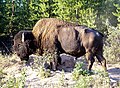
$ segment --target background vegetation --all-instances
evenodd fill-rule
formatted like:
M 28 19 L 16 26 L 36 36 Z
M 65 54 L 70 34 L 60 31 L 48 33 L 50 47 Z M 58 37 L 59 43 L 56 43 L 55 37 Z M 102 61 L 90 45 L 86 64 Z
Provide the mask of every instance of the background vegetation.
M 91 27 L 96 29 L 100 31 L 105 34 L 105 51 L 104 53 L 106 58 L 110 61 L 114 59 L 114 61 L 120 61 L 120 49 L 117 47 L 120 47 L 120 4 L 120 0 L 0 0 L 0 49 L 9 52 L 11 48 L 7 47 L 12 45 L 12 41 L 11 41 L 15 33 L 21 30 L 32 30 L 32 28 L 39 19 L 44 18 L 48 18 L 52 17 L 57 18 L 68 21 L 77 23 Z

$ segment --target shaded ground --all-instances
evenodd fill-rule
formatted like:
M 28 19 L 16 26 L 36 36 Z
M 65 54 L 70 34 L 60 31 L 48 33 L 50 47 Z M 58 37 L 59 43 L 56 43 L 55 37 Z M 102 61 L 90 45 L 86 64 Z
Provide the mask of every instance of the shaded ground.
M 108 64 L 108 71 L 111 83 L 112 87 L 113 86 L 119 85 L 117 84 L 120 83 L 120 64 L 113 64 L 115 65 Z
M 31 57 L 31 61 L 30 59 L 29 63 L 25 64 L 21 63 L 21 62 L 18 58 L 14 57 L 17 59 L 13 60 L 6 62 L 6 63 L 8 63 L 4 65 L 4 71 L 3 69 L 4 73 L 5 73 L 10 76 L 11 75 L 15 75 L 13 76 L 18 77 L 22 74 L 20 74 L 22 69 L 25 68 L 26 70 L 26 75 L 25 88 L 73 88 L 75 83 L 76 83 L 76 82 L 72 80 L 72 72 L 75 62 L 76 62 L 74 57 L 70 56 L 69 56 L 64 55 L 60 57 L 65 58 L 62 61 L 62 65 L 58 68 L 60 68 L 64 69 L 64 73 L 63 75 L 63 71 L 58 71 L 60 70 L 53 72 L 52 70 L 51 72 L 52 76 L 47 78 L 41 79 L 38 75 L 38 71 L 36 69 L 32 69 L 32 65 L 34 64 L 34 61 Z M 107 64 L 108 70 L 109 75 L 111 83 L 111 88 L 119 88 L 115 86 L 119 85 L 116 83 L 120 82 L 120 63 L 118 64 Z M 101 66 L 99 64 L 95 63 L 93 67 L 93 70 L 98 69 L 98 68 L 101 69 Z M 5 63 L 5 62 L 0 62 L 0 66 L 3 66 L 3 63 Z M 82 59 L 77 60 L 79 61 L 86 62 Z M 87 66 L 85 63 L 85 67 Z M 7 81 L 7 76 L 6 79 Z M 32 57 L 34 57 L 33 55 Z

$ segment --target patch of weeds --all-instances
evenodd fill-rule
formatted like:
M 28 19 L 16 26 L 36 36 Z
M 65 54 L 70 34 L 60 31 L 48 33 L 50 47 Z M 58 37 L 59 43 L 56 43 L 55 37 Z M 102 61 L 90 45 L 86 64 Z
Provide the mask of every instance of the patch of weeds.
M 0 82 L 3 77 L 3 73 L 4 74 L 2 69 L 0 69 Z
M 96 76 L 94 79 L 94 85 L 93 83 L 94 88 L 104 88 L 102 87 L 106 88 L 110 88 L 110 81 L 108 77 L 106 77 Z
M 89 71 L 83 69 L 83 63 L 76 63 L 75 68 L 72 73 L 73 79 L 74 80 L 76 80 L 76 83 L 74 87 L 77 88 L 110 88 L 110 80 L 107 72 L 101 71 L 97 71 L 94 75 L 90 75 L 94 73 L 90 73 Z
M 92 87 L 91 83 L 92 83 L 93 78 L 89 76 L 85 76 L 81 75 L 80 76 L 74 87 L 75 88 L 87 88 Z
M 96 74 L 99 75 L 99 76 L 104 78 L 105 77 L 109 77 L 109 76 L 108 72 L 103 71 L 99 71 L 99 69 Z
M 95 75 L 93 83 L 94 88 L 104 88 L 102 87 L 106 88 L 110 88 L 110 79 L 108 75 L 109 74 L 105 72 L 101 72 L 99 73 L 96 75 Z
M 110 88 L 110 79 L 108 73 L 104 71 L 97 71 L 97 73 L 92 76 L 93 78 L 92 84 L 93 88 Z
M 50 62 L 53 62 L 54 60 L 54 56 L 55 58 L 56 53 L 53 54 L 48 52 L 47 50 L 43 55 L 39 57 L 35 57 L 34 60 L 34 65 L 33 63 L 32 68 L 37 69 L 39 69 L 40 66 L 44 67 L 45 63 L 47 63 L 50 69 Z
M 52 62 L 56 54 L 56 51 L 53 55 L 53 53 L 48 53 L 50 52 L 46 51 L 45 52 L 42 56 L 44 59 L 44 61 L 50 63 L 48 62 Z
M 62 70 L 61 77 L 59 79 L 59 85 L 61 86 L 65 86 L 65 75 L 64 70 Z
M 50 69 L 47 68 L 50 68 L 50 62 L 52 62 L 54 58 L 54 55 L 57 53 L 53 54 L 46 51 L 42 56 L 34 58 L 34 62 L 32 66 L 33 69 L 37 69 L 38 72 L 38 76 L 41 78 L 46 78 L 51 76 L 51 74 Z
M 26 76 L 25 71 L 27 70 L 23 69 L 21 72 L 21 76 L 19 77 L 12 76 L 10 77 L 9 78 L 2 87 L 3 88 L 24 88 L 25 84 L 25 78 Z
M 47 78 L 51 76 L 50 70 L 48 69 L 46 69 L 41 66 L 40 66 L 39 70 L 38 77 L 43 78 Z
M 83 63 L 78 62 L 75 64 L 75 68 L 74 68 L 72 73 L 73 79 L 74 80 L 78 80 L 80 75 L 86 76 L 92 74 L 92 72 L 90 72 L 87 70 L 83 69 Z
M 0 67 L 0 88 L 1 88 L 1 86 L 4 84 L 3 79 L 5 78 L 6 72 L 5 74 L 1 68 Z
M 108 76 L 108 73 L 103 72 L 99 72 L 99 73 L 92 75 L 89 76 L 85 75 L 87 76 L 80 75 L 78 80 L 76 81 L 75 88 L 110 88 L 110 80 Z

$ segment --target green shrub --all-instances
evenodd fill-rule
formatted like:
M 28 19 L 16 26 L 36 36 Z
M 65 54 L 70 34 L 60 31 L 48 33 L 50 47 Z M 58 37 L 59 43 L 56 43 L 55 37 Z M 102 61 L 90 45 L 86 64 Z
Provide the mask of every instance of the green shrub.
M 104 51 L 104 55 L 108 62 L 113 63 L 120 61 L 120 47 L 119 49 L 120 45 L 120 27 L 114 27 L 109 25 L 111 24 L 107 24 L 108 33 L 107 38 L 105 42 Z
M 104 52 L 105 58 L 107 58 L 107 61 L 111 63 L 112 61 L 112 63 L 119 62 L 120 60 L 120 47 L 119 49 L 120 45 L 120 23 L 119 25 L 120 21 L 120 5 L 118 4 L 114 4 L 114 5 L 116 8 L 116 12 L 112 12 L 115 17 L 116 15 L 117 21 L 118 19 L 118 24 L 117 25 L 119 26 L 115 27 L 111 26 L 110 22 L 108 20 L 105 25 L 106 25 L 107 29 L 107 38 L 105 43 Z
M 43 78 L 47 78 L 51 76 L 50 70 L 49 69 L 45 69 L 41 66 L 40 65 L 39 70 L 38 77 Z
M 80 75 L 86 76 L 92 74 L 87 70 L 83 69 L 83 63 L 78 62 L 78 63 L 75 64 L 75 67 L 72 73 L 73 79 L 74 80 L 80 79 L 79 78 Z
M 92 77 L 88 76 L 86 76 L 80 75 L 79 79 L 76 83 L 74 88 L 89 88 L 93 79 Z

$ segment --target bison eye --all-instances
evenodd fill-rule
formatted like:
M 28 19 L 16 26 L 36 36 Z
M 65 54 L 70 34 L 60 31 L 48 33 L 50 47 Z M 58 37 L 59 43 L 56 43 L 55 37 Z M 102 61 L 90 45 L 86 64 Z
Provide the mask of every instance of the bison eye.
M 20 54 L 16 54 L 19 56 L 20 56 Z
M 22 44 L 18 44 L 18 47 L 22 46 L 20 45 Z

